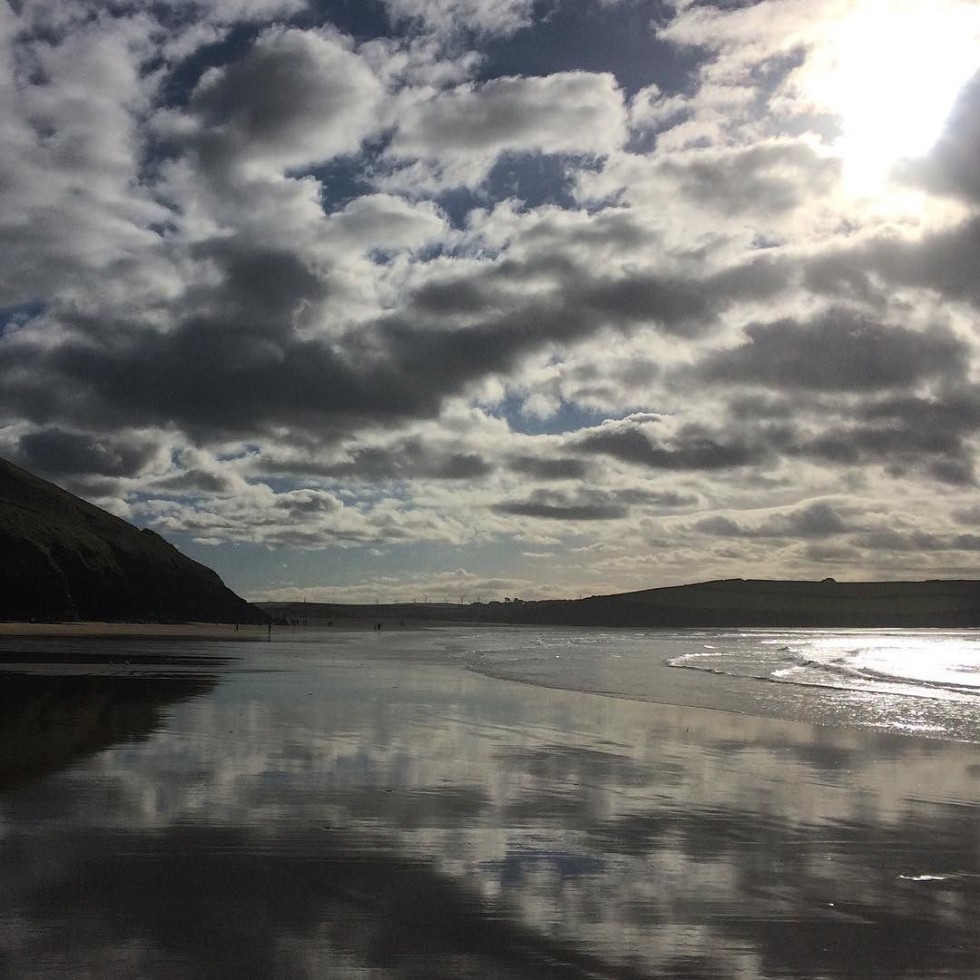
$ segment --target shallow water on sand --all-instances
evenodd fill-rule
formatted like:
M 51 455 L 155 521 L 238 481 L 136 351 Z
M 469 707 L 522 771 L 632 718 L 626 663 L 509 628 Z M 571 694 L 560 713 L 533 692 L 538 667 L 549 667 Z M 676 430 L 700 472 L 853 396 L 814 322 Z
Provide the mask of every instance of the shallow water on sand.
M 866 689 L 785 684 L 768 677 L 794 650 L 769 659 L 765 678 L 735 669 L 749 641 L 716 673 L 670 665 L 726 645 L 725 635 L 469 628 L 384 634 L 292 634 L 255 644 L 31 639 L 0 642 L 0 977 L 30 977 L 461 977 L 916 978 L 980 976 L 980 755 L 973 703 Z M 796 644 L 830 642 L 826 633 L 802 635 Z M 932 738 L 903 735 L 922 723 Z

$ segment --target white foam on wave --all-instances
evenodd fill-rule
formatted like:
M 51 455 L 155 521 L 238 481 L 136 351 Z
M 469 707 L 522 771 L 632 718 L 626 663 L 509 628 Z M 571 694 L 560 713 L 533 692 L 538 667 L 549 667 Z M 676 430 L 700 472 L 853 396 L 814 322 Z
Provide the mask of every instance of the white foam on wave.
M 760 637 L 742 636 L 733 648 L 693 651 L 671 660 L 670 665 L 739 677 L 754 677 L 780 683 L 866 692 L 956 700 L 980 698 L 980 633 L 970 632 L 845 630 L 841 631 L 795 631 Z

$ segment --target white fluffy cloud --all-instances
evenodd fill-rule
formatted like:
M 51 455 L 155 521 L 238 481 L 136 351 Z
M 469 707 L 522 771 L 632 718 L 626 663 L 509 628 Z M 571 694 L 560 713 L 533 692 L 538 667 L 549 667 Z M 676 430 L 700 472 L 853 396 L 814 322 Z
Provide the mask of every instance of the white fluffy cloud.
M 384 0 L 385 6 L 396 21 L 406 21 L 426 31 L 449 37 L 462 30 L 470 30 L 482 35 L 508 35 L 532 22 L 533 0 Z
M 446 183 L 479 183 L 490 166 L 502 153 L 541 153 L 601 156 L 621 147 L 626 135 L 626 112 L 621 91 L 611 73 L 562 72 L 542 77 L 502 77 L 480 85 L 471 83 L 425 97 L 414 94 L 406 98 L 389 151 L 392 158 L 418 158 Z

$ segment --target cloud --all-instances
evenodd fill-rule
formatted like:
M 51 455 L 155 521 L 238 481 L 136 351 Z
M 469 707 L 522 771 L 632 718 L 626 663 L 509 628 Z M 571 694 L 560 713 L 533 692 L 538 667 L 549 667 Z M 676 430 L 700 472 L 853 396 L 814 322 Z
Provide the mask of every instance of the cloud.
M 687 207 L 706 208 L 732 216 L 742 215 L 761 222 L 771 215 L 784 213 L 808 204 L 814 195 L 829 193 L 840 176 L 839 162 L 818 152 L 812 145 L 802 141 L 775 140 L 758 143 L 748 148 L 720 148 L 682 152 L 670 156 L 657 167 L 657 176 L 665 178 L 682 192 Z
M 423 98 L 413 95 L 399 114 L 397 128 L 387 150 L 391 160 L 422 160 L 428 169 L 411 171 L 414 180 L 436 180 L 442 185 L 480 183 L 493 163 L 502 153 L 534 153 L 600 156 L 621 146 L 626 136 L 626 112 L 621 92 L 613 74 L 575 71 L 539 77 L 501 77 L 481 84 L 469 83 Z
M 539 480 L 555 480 L 578 479 L 585 477 L 589 469 L 588 463 L 580 459 L 567 457 L 561 458 L 549 458 L 526 456 L 522 456 L 511 461 L 510 468 L 515 472 Z
M 602 495 L 582 493 L 573 498 L 559 491 L 535 490 L 527 499 L 502 502 L 493 506 L 494 512 L 505 515 L 560 521 L 606 521 L 624 518 L 628 512 L 627 508 L 623 505 L 607 499 Z
M 66 430 L 57 426 L 27 433 L 20 437 L 18 445 L 18 460 L 25 468 L 56 478 L 95 474 L 110 477 L 129 477 L 137 475 L 151 462 L 159 458 L 159 446 L 155 441 L 142 439 L 138 436 L 131 440 L 119 437 Z
M 941 326 L 926 333 L 870 321 L 841 308 L 803 323 L 786 320 L 768 324 L 751 324 L 744 329 L 749 343 L 708 356 L 699 368 L 704 380 L 744 385 L 752 384 L 791 389 L 798 388 L 831 391 L 858 391 L 907 387 L 931 378 L 951 379 L 964 374 L 968 364 L 969 347 Z
M 204 172 L 223 174 L 237 169 L 279 172 L 305 164 L 318 163 L 355 150 L 377 123 L 376 111 L 382 94 L 382 85 L 363 59 L 351 50 L 345 39 L 335 32 L 274 28 L 266 29 L 238 61 L 206 71 L 191 94 L 187 114 L 164 118 L 161 128 L 195 149 Z
M 899 172 L 908 179 L 920 182 L 931 191 L 956 196 L 975 206 L 980 203 L 980 181 L 974 163 L 980 153 L 980 74 L 974 76 L 960 94 L 937 144 L 925 158 L 903 164 Z
M 735 468 L 759 462 L 768 452 L 762 447 L 745 444 L 719 442 L 712 434 L 692 425 L 681 428 L 669 442 L 660 441 L 650 437 L 647 426 L 634 425 L 628 422 L 607 424 L 575 439 L 572 445 L 581 452 L 607 455 L 626 463 L 661 470 L 718 470 Z
M 396 22 L 407 21 L 425 31 L 441 36 L 451 37 L 461 31 L 470 31 L 483 36 L 509 35 L 531 23 L 533 6 L 531 0 L 383 0 L 390 16 Z
M 491 473 L 494 468 L 493 463 L 476 452 L 426 443 L 421 437 L 409 437 L 402 441 L 383 446 L 360 445 L 352 448 L 344 458 L 334 462 L 318 462 L 307 457 L 296 459 L 277 459 L 275 454 L 264 456 L 262 465 L 279 474 L 292 473 L 344 480 L 354 480 L 367 482 L 422 479 L 474 481 Z
M 760 522 L 752 524 L 745 524 L 721 515 L 717 515 L 698 520 L 692 526 L 697 531 L 715 536 L 726 537 L 820 539 L 844 533 L 853 529 L 831 504 L 825 501 L 815 501 L 802 507 L 770 515 Z

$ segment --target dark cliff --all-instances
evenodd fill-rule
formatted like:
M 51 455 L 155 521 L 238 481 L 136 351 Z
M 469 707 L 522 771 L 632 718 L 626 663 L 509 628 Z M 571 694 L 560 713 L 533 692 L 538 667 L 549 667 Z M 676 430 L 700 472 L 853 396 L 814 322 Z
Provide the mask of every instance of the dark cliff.
M 265 622 L 264 614 L 228 589 L 214 571 L 188 558 L 154 532 L 137 528 L 0 458 L 0 620 L 174 622 Z

